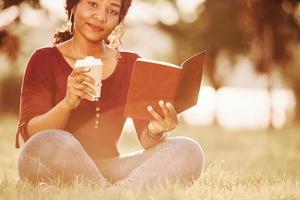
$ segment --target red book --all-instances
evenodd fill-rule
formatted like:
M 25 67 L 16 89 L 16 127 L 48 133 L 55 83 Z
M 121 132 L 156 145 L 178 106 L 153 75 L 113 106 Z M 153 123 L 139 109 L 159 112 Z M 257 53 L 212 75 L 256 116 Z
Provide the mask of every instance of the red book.
M 157 112 L 163 116 L 163 113 L 158 103 L 161 100 L 172 103 L 178 114 L 197 104 L 206 54 L 206 50 L 189 58 L 183 62 L 181 66 L 174 65 L 169 63 L 140 58 L 136 60 L 132 73 L 124 112 L 124 116 L 139 119 L 152 120 L 153 118 L 151 114 L 147 110 L 147 106 L 151 105 L 154 109 Z

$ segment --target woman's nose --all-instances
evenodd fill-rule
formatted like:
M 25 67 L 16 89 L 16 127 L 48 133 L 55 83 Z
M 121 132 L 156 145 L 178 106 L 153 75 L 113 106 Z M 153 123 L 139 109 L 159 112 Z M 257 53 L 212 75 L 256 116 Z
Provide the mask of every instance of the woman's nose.
M 101 23 L 106 23 L 107 21 L 107 16 L 106 11 L 105 11 L 101 9 L 98 10 L 98 11 L 94 13 L 93 18 L 97 20 L 98 21 L 103 22 Z

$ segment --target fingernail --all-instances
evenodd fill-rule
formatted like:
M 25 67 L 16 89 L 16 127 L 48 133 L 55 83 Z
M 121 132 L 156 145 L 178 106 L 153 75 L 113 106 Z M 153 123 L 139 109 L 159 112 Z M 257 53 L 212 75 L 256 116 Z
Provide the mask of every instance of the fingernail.
M 89 67 L 84 67 L 86 68 L 83 70 L 88 71 L 91 69 Z
M 164 101 L 162 100 L 160 100 L 159 103 L 159 105 L 163 106 L 164 105 Z
M 166 103 L 167 108 L 168 107 L 171 107 L 171 104 L 170 103 Z
M 148 111 L 151 111 L 152 109 L 151 105 L 150 107 L 149 105 L 147 108 Z

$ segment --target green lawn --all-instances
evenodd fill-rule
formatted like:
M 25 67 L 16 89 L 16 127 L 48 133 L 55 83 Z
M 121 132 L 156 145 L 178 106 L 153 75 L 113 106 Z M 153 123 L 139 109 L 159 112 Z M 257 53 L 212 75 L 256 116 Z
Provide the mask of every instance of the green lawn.
M 8 117 L 1 117 L 0 123 L 0 199 L 102 199 L 147 199 L 151 200 L 162 199 L 185 199 L 183 200 L 201 199 L 300 199 L 300 129 L 292 128 L 270 132 L 262 131 L 226 131 L 222 129 L 214 127 L 205 128 L 201 127 L 189 127 L 182 125 L 175 131 L 174 135 L 185 135 L 196 139 L 202 146 L 204 150 L 206 159 L 204 174 L 192 187 L 185 189 L 177 185 L 171 185 L 164 187 L 159 187 L 149 191 L 135 191 L 118 188 L 102 189 L 104 188 L 92 188 L 78 183 L 71 188 L 60 188 L 51 186 L 35 188 L 25 184 L 17 184 L 17 170 L 16 165 L 17 157 L 19 150 L 14 149 L 14 136 L 16 128 L 16 120 Z M 135 138 L 135 134 L 123 134 L 120 147 L 122 153 L 130 152 L 140 148 Z

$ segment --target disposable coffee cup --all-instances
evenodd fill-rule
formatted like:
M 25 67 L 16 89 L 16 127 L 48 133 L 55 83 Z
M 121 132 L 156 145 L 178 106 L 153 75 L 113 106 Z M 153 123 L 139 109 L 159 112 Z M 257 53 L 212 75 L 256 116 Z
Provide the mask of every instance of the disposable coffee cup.
M 93 100 L 94 101 L 98 101 L 101 95 L 101 88 L 102 72 L 103 64 L 101 60 L 102 59 L 97 59 L 92 56 L 88 56 L 83 59 L 80 59 L 76 60 L 75 64 L 75 68 L 86 67 L 90 68 L 90 71 L 86 73 L 86 74 L 94 79 L 95 79 L 95 85 L 92 85 L 88 83 L 86 83 L 94 89 L 96 93 L 96 95 L 89 94 L 92 96 Z

